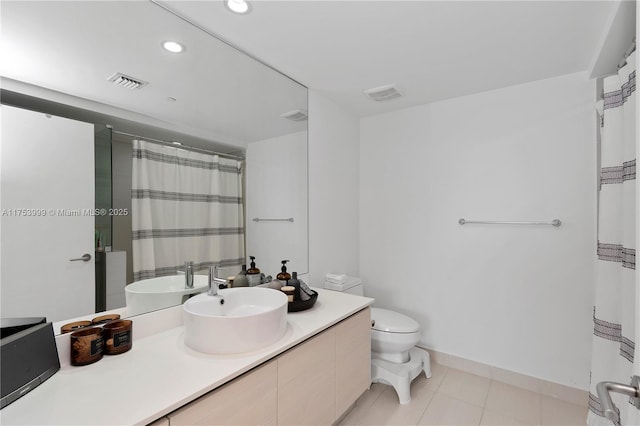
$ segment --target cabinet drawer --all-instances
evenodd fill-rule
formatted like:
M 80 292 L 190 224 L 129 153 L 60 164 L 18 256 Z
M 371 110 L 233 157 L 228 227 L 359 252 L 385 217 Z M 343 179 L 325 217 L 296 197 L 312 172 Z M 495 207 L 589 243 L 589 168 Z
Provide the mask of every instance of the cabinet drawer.
M 332 328 L 292 349 L 278 358 L 278 425 L 331 425 L 335 420 L 335 330 Z
M 334 327 L 336 332 L 336 418 L 340 417 L 370 386 L 370 350 L 371 341 L 370 334 L 371 324 L 370 309 L 368 308 L 339 323 Z
M 211 392 L 169 415 L 171 426 L 178 425 L 222 425 L 275 425 L 277 418 L 277 361 L 272 361 L 251 371 L 218 389 Z

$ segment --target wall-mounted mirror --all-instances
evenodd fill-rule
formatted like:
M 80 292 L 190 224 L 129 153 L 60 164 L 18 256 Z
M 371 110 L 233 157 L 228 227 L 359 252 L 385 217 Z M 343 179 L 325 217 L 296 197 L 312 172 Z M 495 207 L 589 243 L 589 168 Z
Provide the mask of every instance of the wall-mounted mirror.
M 265 274 L 277 275 L 281 259 L 290 259 L 290 269 L 303 273 L 308 271 L 307 214 L 307 89 L 286 76 L 234 48 L 155 2 L 46 1 L 41 2 L 3 1 L 1 20 L 2 133 L 2 217 L 0 290 L 3 316 L 45 316 L 52 322 L 93 313 L 95 294 L 77 287 L 93 288 L 95 271 L 107 274 L 123 260 L 128 265 L 125 282 L 167 274 L 174 275 L 183 261 L 192 260 L 203 269 L 209 261 L 221 266 L 221 276 L 235 275 L 251 254 Z M 200 225 L 185 245 L 173 244 L 177 234 L 163 228 L 149 233 L 145 225 L 131 223 L 137 193 L 161 193 L 160 198 L 186 197 L 195 205 L 203 198 L 212 204 L 236 204 L 236 213 L 211 213 L 206 216 L 234 216 L 237 225 Z M 177 177 L 168 179 L 165 189 L 140 189 L 133 184 L 132 157 L 176 155 L 175 163 L 204 164 L 209 168 L 231 170 L 239 189 L 236 195 L 170 189 Z M 139 252 L 171 252 L 175 260 L 153 269 L 156 273 L 135 275 L 132 237 L 144 240 Z M 86 152 L 76 146 L 63 147 L 68 138 L 62 117 L 90 124 L 91 149 Z M 231 258 L 203 259 L 199 245 L 215 246 L 214 253 L 235 244 L 241 253 Z M 150 216 L 179 215 L 188 229 L 192 219 L 188 213 L 176 213 L 152 200 L 146 214 Z M 88 220 L 85 211 L 95 209 L 76 247 L 63 226 Z M 80 192 L 86 187 L 91 201 L 81 205 L 61 197 Z M 165 41 L 178 41 L 185 49 L 179 54 L 163 49 Z M 84 169 L 84 162 L 92 163 L 85 171 L 91 178 L 66 176 L 66 171 Z M 95 245 L 107 246 L 105 260 L 96 259 Z M 24 108 L 38 112 L 35 121 L 21 114 Z M 162 242 L 148 246 L 147 234 Z M 91 261 L 72 261 L 86 254 L 92 255 Z M 11 130 L 8 123 L 22 123 L 24 127 Z M 51 221 L 41 224 L 35 215 L 45 216 Z M 133 140 L 152 144 L 147 147 L 135 146 Z M 106 310 L 122 307 L 106 304 Z M 98 213 L 105 204 L 107 215 Z M 40 154 L 41 166 L 33 159 Z M 30 142 L 24 140 L 33 129 Z M 194 183 L 204 179 L 194 175 Z M 15 117 L 13 107 L 21 108 Z M 165 179 L 169 172 L 159 172 Z

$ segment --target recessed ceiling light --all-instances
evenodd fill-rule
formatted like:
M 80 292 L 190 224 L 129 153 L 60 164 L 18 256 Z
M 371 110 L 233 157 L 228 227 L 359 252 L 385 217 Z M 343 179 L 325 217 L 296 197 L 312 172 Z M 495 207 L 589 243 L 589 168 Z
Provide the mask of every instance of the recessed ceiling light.
M 224 0 L 225 6 L 231 11 L 238 14 L 248 14 L 251 10 L 251 6 L 249 2 L 245 0 Z
M 164 49 L 170 52 L 175 53 L 180 53 L 184 51 L 184 46 L 177 42 L 173 41 L 164 41 L 162 45 Z

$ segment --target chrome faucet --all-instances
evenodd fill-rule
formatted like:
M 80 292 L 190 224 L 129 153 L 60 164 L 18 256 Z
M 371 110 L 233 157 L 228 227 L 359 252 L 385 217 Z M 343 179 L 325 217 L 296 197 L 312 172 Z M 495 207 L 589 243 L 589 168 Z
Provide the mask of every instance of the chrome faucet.
M 219 285 L 226 285 L 228 280 L 217 277 L 218 267 L 216 266 L 209 266 L 209 273 L 208 284 L 209 286 L 208 293 L 210 296 L 214 296 L 218 294 L 218 289 Z
M 193 288 L 194 284 L 193 269 L 193 261 L 186 261 L 185 264 L 185 288 L 189 288 L 189 289 Z

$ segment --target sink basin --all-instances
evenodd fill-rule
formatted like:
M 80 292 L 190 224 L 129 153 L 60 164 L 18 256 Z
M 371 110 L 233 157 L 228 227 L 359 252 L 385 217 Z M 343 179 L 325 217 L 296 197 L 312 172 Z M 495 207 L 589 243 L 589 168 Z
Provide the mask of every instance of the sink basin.
M 224 354 L 248 352 L 264 347 L 278 340 L 285 334 L 287 326 L 286 320 L 288 299 L 286 295 L 280 291 L 266 288 L 253 287 L 220 289 L 217 296 L 202 294 L 189 299 L 183 306 L 183 316 L 185 331 L 185 344 L 196 351 L 214 354 Z
M 185 279 L 184 275 L 173 275 L 169 276 L 141 280 L 130 284 L 125 287 L 125 291 L 126 303 L 128 315 L 136 315 L 181 304 L 190 295 L 200 293 L 208 289 L 208 277 L 203 275 L 194 275 L 194 288 L 185 289 Z

